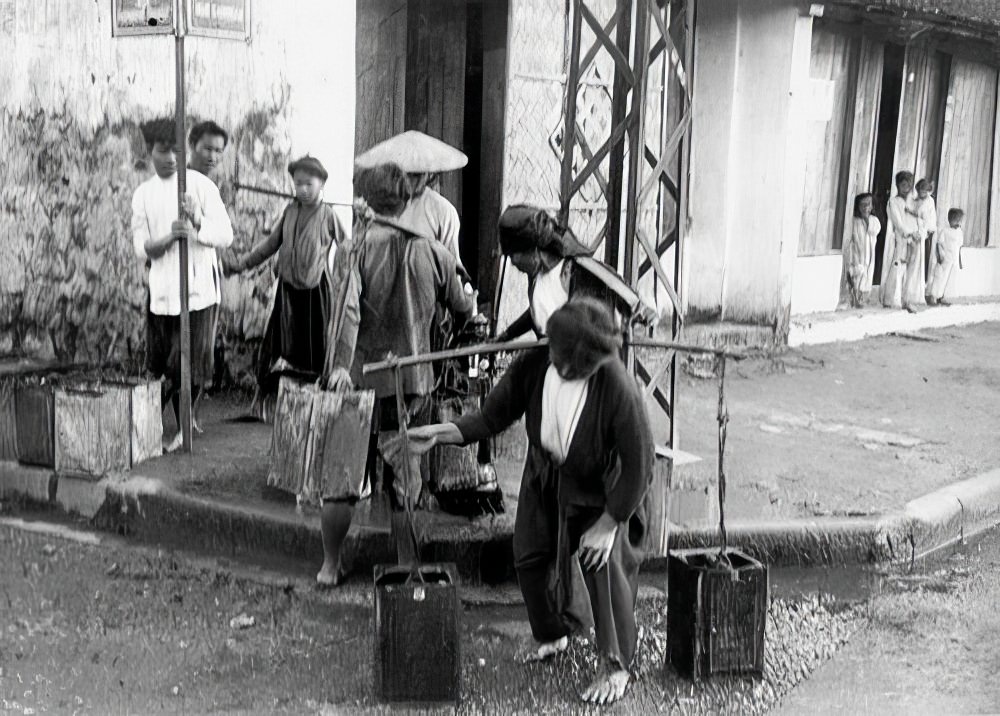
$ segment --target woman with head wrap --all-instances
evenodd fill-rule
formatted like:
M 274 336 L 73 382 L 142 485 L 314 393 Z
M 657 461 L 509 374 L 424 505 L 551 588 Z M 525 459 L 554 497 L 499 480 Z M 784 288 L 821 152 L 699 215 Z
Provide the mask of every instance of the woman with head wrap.
M 603 659 L 598 676 L 582 695 L 585 701 L 608 704 L 624 695 L 637 642 L 635 611 L 640 542 L 645 528 L 644 498 L 652 475 L 654 447 L 642 395 L 618 355 L 621 336 L 606 305 L 587 297 L 573 299 L 553 312 L 546 325 L 550 347 L 521 354 L 486 399 L 482 410 L 460 417 L 454 422 L 415 428 L 408 431 L 410 451 L 422 454 L 436 444 L 468 444 L 497 434 L 524 416 L 529 445 L 518 502 L 514 538 L 515 564 L 532 631 L 540 646 L 532 656 L 542 660 L 567 648 L 569 634 L 593 621 L 597 647 Z
M 512 340 L 532 330 L 538 335 L 544 335 L 548 317 L 571 297 L 587 295 L 597 298 L 630 320 L 634 315 L 648 320 L 653 312 L 641 300 L 636 292 L 609 266 L 592 258 L 593 251 L 580 243 L 569 228 L 563 226 L 542 209 L 526 205 L 516 205 L 507 208 L 499 220 L 500 249 L 513 265 L 528 276 L 529 308 L 497 337 L 500 342 Z

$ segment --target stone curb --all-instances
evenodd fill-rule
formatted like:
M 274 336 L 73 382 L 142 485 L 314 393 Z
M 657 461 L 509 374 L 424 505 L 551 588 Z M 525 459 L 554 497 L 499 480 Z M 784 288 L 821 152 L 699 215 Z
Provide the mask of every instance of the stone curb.
M 238 506 L 177 492 L 157 480 L 135 475 L 127 479 L 111 477 L 95 482 L 63 477 L 46 470 L 0 461 L 0 498 L 44 505 L 84 517 L 98 528 L 136 539 L 206 550 L 232 556 L 265 554 L 302 563 L 318 564 L 323 556 L 318 517 L 249 506 Z M 807 566 L 911 562 L 1000 524 L 1000 469 L 940 489 L 907 503 L 902 510 L 875 516 L 735 522 L 727 526 L 728 543 L 773 566 Z M 513 578 L 510 520 L 491 530 L 453 529 L 425 532 L 425 561 L 456 561 L 463 578 L 496 584 Z M 392 545 L 386 530 L 354 525 L 348 537 L 345 558 L 356 569 L 394 559 Z M 718 529 L 675 529 L 670 536 L 670 548 L 712 547 L 719 544 Z M 656 571 L 665 567 L 665 558 L 650 556 L 643 568 Z
M 856 341 L 871 337 L 902 331 L 916 331 L 1000 320 L 1000 303 L 993 301 L 979 303 L 965 303 L 922 310 L 915 314 L 909 314 L 899 310 L 889 310 L 852 315 L 850 311 L 844 311 L 833 320 L 830 313 L 824 313 L 814 317 L 807 315 L 792 317 L 787 344 L 791 348 L 843 341 Z

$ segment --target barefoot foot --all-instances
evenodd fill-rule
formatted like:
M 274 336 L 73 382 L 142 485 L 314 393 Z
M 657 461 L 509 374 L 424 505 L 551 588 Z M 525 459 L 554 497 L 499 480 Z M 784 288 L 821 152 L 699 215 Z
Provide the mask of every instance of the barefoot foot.
M 538 662 L 545 661 L 565 651 L 569 645 L 568 637 L 565 636 L 553 641 L 540 643 L 536 650 L 529 653 L 525 659 L 526 662 Z
M 164 453 L 171 453 L 177 451 L 182 446 L 183 440 L 182 432 L 178 431 L 174 437 L 169 441 L 164 441 L 163 450 Z
M 581 695 L 582 700 L 589 703 L 604 705 L 614 703 L 623 697 L 626 691 L 630 677 L 629 673 L 625 670 L 613 668 L 606 668 L 601 670 L 595 679 Z
M 316 576 L 317 586 L 322 589 L 330 588 L 338 586 L 345 580 L 345 574 L 340 566 L 331 561 L 325 561 Z

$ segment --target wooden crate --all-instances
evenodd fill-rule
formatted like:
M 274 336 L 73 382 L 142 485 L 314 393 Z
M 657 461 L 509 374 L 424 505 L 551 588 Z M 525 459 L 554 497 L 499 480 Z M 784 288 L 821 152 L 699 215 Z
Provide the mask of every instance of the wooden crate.
M 653 479 L 650 485 L 646 502 L 647 510 L 647 528 L 642 547 L 648 555 L 658 557 L 666 557 L 668 553 L 669 524 L 670 508 L 670 490 L 671 460 L 657 455 L 654 460 L 653 471 Z
M 475 489 L 479 483 L 478 444 L 465 446 L 443 445 L 435 446 L 431 452 L 431 480 L 437 492 L 442 492 L 465 489 Z M 441 402 L 438 406 L 437 422 L 451 422 L 463 414 L 474 411 L 478 408 L 478 397 L 472 396 L 463 399 L 453 399 Z
M 731 674 L 762 675 L 764 663 L 765 625 L 768 606 L 768 574 L 766 566 L 741 551 L 730 548 L 725 551 L 725 559 L 719 560 L 719 548 L 670 551 L 668 564 L 667 661 L 682 675 L 697 680 L 716 674 Z
M 0 461 L 17 461 L 17 441 L 15 399 L 15 385 L 13 381 L 2 381 L 0 385 Z
M 126 471 L 142 461 L 162 454 L 161 394 L 159 381 L 101 382 L 60 385 L 54 392 L 55 452 L 55 470 L 62 474 L 99 478 L 110 473 Z
M 30 383 L 17 383 L 15 390 L 16 444 L 18 461 L 24 464 L 50 468 L 54 467 L 55 446 L 54 431 L 54 386 L 50 383 Z
M 374 579 L 375 629 L 373 657 L 375 692 L 378 699 L 390 702 L 458 702 L 461 674 L 459 600 L 457 589 L 457 571 L 454 564 L 426 564 L 420 566 L 418 579 L 410 566 L 376 566 Z
M 271 462 L 267 484 L 300 496 L 303 501 L 319 504 L 323 498 L 359 498 L 363 495 L 372 416 L 375 400 L 373 391 L 333 392 L 322 390 L 313 385 L 282 378 L 280 383 L 272 436 Z

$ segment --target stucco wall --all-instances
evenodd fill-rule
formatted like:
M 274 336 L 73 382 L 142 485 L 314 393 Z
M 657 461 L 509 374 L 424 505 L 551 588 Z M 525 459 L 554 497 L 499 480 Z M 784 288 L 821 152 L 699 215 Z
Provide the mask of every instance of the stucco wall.
M 838 304 L 842 266 L 842 257 L 840 253 L 821 256 L 798 257 L 795 262 L 793 283 L 792 314 L 797 315 L 835 311 Z M 947 297 L 983 298 L 1000 296 L 1000 250 L 993 248 L 983 248 L 965 247 L 962 252 L 964 269 L 953 271 L 946 290 Z
M 131 193 L 144 176 L 145 149 L 137 125 L 147 118 L 172 112 L 174 92 L 173 37 L 111 37 L 111 0 L 74 4 L 72 13 L 51 0 L 13 0 L 13 22 L 0 23 L 0 141 L 5 157 L 0 164 L 0 238 L 0 351 L 48 352 L 73 361 L 142 352 L 144 287 L 141 266 L 132 253 L 128 227 Z M 331 172 L 325 198 L 350 204 L 354 133 L 354 2 L 255 0 L 251 43 L 190 37 L 187 41 L 187 108 L 191 120 L 212 118 L 231 131 L 232 140 L 217 178 L 234 220 L 238 249 L 256 241 L 284 202 L 234 188 L 234 181 L 285 190 L 291 187 L 284 169 L 290 157 L 308 152 L 320 158 Z M 227 282 L 222 323 L 235 373 L 245 372 L 264 323 L 273 277 L 269 266 Z M 349 208 L 343 207 L 343 218 L 349 226 Z
M 801 109 L 796 105 L 808 73 L 810 24 L 799 3 L 789 0 L 699 0 L 696 34 L 692 157 L 691 226 L 686 248 L 686 293 L 690 318 L 773 326 L 780 336 L 787 331 L 795 248 L 797 244 L 804 156 L 796 145 L 801 129 Z

